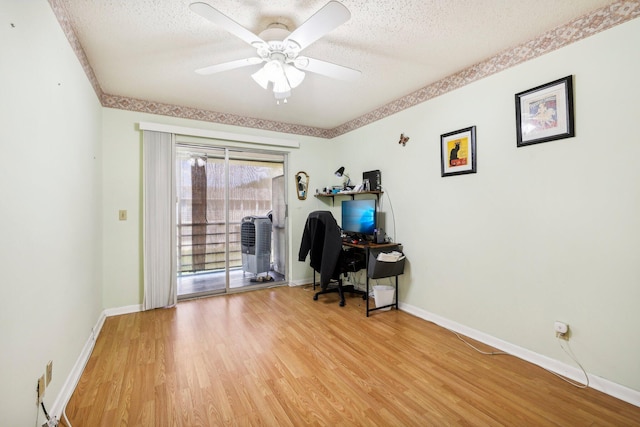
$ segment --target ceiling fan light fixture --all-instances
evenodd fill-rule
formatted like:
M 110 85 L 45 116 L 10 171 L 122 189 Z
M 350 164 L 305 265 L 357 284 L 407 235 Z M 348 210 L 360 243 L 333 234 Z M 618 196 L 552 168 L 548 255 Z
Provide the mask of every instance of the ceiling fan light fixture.
M 305 57 L 297 57 L 293 62 L 296 67 L 304 69 L 305 68 L 309 65 L 309 58 Z
M 276 100 L 285 99 L 291 94 L 291 89 L 300 85 L 304 79 L 305 73 L 297 69 L 292 65 L 285 63 L 278 59 L 273 59 L 268 62 L 259 70 L 251 76 L 263 89 L 267 90 L 271 82 Z
M 305 77 L 305 73 L 291 65 L 284 63 L 283 66 L 284 73 L 288 81 L 291 88 L 295 88 L 301 84 Z
M 271 42 L 278 42 L 280 43 L 288 37 L 291 33 L 286 25 L 278 22 L 270 23 L 267 28 L 258 34 L 258 37 L 268 43 Z
M 249 44 L 253 47 L 258 50 L 261 49 L 267 49 L 267 51 L 269 47 L 267 43 L 263 40 L 258 40 L 260 41 L 253 41 Z
M 284 104 L 288 103 L 287 98 L 292 95 L 290 91 L 282 92 L 276 92 L 274 89 L 274 96 L 276 100 L 276 104 L 279 105 L 281 100 Z
M 282 64 L 279 60 L 273 60 L 273 59 L 265 64 L 264 68 L 267 74 L 268 79 L 274 83 L 284 75 Z
M 273 92 L 276 93 L 284 93 L 289 92 L 290 94 L 291 87 L 284 73 L 282 73 L 274 80 L 273 81 Z
M 255 82 L 260 85 L 263 89 L 267 90 L 268 89 L 269 79 L 268 72 L 266 69 L 266 64 L 265 66 L 261 68 L 256 72 L 251 75 Z
M 290 91 L 282 92 L 275 92 L 274 90 L 274 97 L 278 100 L 284 99 L 285 101 L 290 95 L 291 97 L 291 93 Z

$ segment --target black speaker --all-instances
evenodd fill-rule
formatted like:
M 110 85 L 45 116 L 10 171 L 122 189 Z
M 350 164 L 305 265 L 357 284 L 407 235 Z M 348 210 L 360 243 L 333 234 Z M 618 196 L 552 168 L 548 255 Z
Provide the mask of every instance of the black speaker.
M 381 174 L 380 170 L 374 170 L 372 171 L 363 172 L 363 182 L 368 179 L 369 183 L 369 187 L 371 191 L 382 191 L 381 182 Z

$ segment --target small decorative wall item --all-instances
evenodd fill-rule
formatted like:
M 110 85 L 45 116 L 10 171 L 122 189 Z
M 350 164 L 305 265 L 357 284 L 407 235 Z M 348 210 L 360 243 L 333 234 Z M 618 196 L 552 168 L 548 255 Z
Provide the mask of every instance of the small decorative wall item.
M 476 127 L 473 126 L 445 134 L 441 135 L 441 177 L 464 174 L 476 173 Z
M 409 136 L 405 136 L 404 133 L 401 133 L 400 138 L 398 142 L 398 144 L 400 144 L 404 147 L 410 138 Z
M 296 186 L 296 190 L 297 196 L 299 200 L 306 200 L 309 186 L 309 177 L 307 173 L 303 171 L 299 171 L 295 176 Z
M 572 137 L 574 136 L 574 123 L 572 75 L 560 79 L 534 88 L 515 95 L 516 111 L 517 147 Z

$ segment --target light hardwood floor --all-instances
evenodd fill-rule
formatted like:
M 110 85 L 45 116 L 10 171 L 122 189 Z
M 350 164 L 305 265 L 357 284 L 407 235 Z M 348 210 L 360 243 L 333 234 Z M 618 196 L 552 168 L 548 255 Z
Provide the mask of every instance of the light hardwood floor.
M 347 296 L 347 305 L 339 308 L 337 294 L 323 295 L 313 302 L 311 287 L 282 287 L 182 302 L 177 307 L 107 318 L 84 373 L 65 411 L 74 427 L 93 426 L 297 426 L 440 426 L 444 425 L 575 426 L 640 426 L 640 409 L 591 389 L 578 389 L 535 366 L 511 356 L 485 356 L 474 351 L 447 330 L 400 311 L 375 312 L 365 318 L 363 299 Z

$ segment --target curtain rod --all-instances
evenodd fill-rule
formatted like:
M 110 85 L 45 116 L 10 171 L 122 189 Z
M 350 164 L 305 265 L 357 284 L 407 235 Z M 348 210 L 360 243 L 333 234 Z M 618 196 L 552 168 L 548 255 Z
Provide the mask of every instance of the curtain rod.
M 180 135 L 211 138 L 215 139 L 264 145 L 294 148 L 299 148 L 299 141 L 259 136 L 201 129 L 147 122 L 139 122 L 139 130 L 146 130 L 170 133 Z

